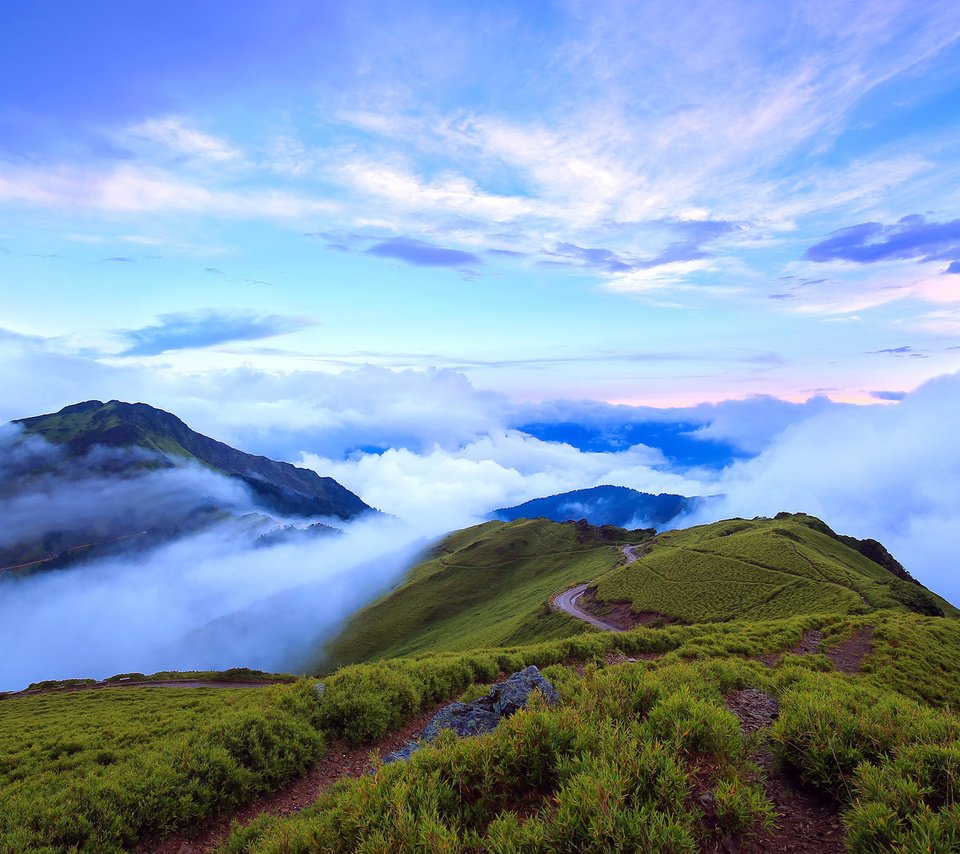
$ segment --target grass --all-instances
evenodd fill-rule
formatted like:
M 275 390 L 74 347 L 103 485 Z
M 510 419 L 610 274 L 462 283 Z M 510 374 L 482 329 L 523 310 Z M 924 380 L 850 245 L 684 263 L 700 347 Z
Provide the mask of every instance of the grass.
M 857 676 L 817 672 L 818 663 L 791 659 L 772 671 L 753 661 L 724 657 L 686 661 L 670 656 L 657 662 L 601 668 L 588 666 L 582 677 L 558 664 L 544 670 L 560 691 L 563 703 L 557 708 L 534 707 L 502 722 L 492 735 L 459 741 L 449 736 L 420 751 L 410 761 L 383 767 L 373 776 L 339 782 L 303 813 L 287 818 L 262 817 L 244 829 L 236 828 L 224 850 L 234 854 L 288 854 L 311 851 L 628 851 L 695 852 L 724 835 L 740 841 L 774 826 L 777 818 L 735 718 L 723 707 L 724 693 L 751 686 L 779 696 L 782 711 L 768 738 L 785 763 L 839 804 L 850 851 L 955 851 L 958 838 L 957 773 L 960 768 L 960 718 L 946 710 L 934 709 Z M 705 816 L 694 793 L 711 792 L 716 816 Z
M 328 669 L 348 663 L 409 655 L 427 651 L 457 651 L 490 646 L 526 643 L 583 633 L 583 622 L 549 610 L 548 603 L 554 593 L 607 572 L 623 559 L 618 549 L 607 541 L 580 542 L 576 526 L 539 519 L 508 523 L 491 522 L 461 531 L 443 540 L 428 559 L 414 566 L 402 584 L 353 616 L 339 636 L 327 645 L 316 665 Z M 639 535 L 620 532 L 622 541 L 629 542 Z
M 958 680 L 945 675 L 930 700 L 916 686 L 936 683 L 941 664 L 960 654 L 960 633 L 943 630 L 953 622 L 884 610 L 865 617 L 815 616 L 635 630 L 619 634 L 594 632 L 530 645 L 440 653 L 347 666 L 326 678 L 320 696 L 309 681 L 257 689 L 129 689 L 55 693 L 0 701 L 0 851 L 118 851 L 246 801 L 303 772 L 334 738 L 366 745 L 393 731 L 421 711 L 530 663 L 540 665 L 562 693 L 563 705 L 512 718 L 489 737 L 460 743 L 448 738 L 413 762 L 383 768 L 375 777 L 335 785 L 316 807 L 293 820 L 262 820 L 230 842 L 234 851 L 385 850 L 410 844 L 456 851 L 481 843 L 493 850 L 603 850 L 600 845 L 668 851 L 694 850 L 713 831 L 686 793 L 706 782 L 716 802 L 718 828 L 742 838 L 761 831 L 771 820 L 769 804 L 755 779 L 736 723 L 722 707 L 723 693 L 751 686 L 778 694 L 783 710 L 772 736 L 784 760 L 843 804 L 849 839 L 865 839 L 859 851 L 886 850 L 876 842 L 948 834 L 956 794 L 941 781 L 952 777 L 952 754 L 935 753 L 957 741 L 957 720 L 945 707 L 960 701 Z M 788 657 L 771 671 L 752 658 L 788 649 L 810 628 L 820 628 L 828 642 L 839 641 L 866 619 L 876 626 L 875 653 L 858 676 L 835 674 L 824 656 Z M 874 772 L 897 777 L 908 764 L 916 787 L 883 802 Z M 660 652 L 658 661 L 604 668 L 606 654 Z M 924 649 L 934 639 L 951 649 L 925 658 Z M 564 664 L 573 660 L 588 664 L 582 679 Z
M 292 685 L 252 689 L 139 689 L 84 691 L 10 699 L 0 702 L 0 851 L 87 851 L 106 852 L 126 850 L 146 835 L 164 832 L 245 801 L 297 775 L 323 754 L 325 739 L 317 724 L 318 711 L 310 684 L 303 682 Z
M 632 567 L 621 567 L 617 541 L 586 541 L 576 527 L 545 522 L 492 523 L 454 534 L 397 589 L 360 614 L 338 643 L 357 642 L 356 658 L 377 659 L 344 666 L 324 677 L 322 693 L 308 680 L 256 689 L 126 689 L 59 692 L 0 700 L 0 851 L 116 852 L 233 808 L 294 778 L 319 758 L 332 740 L 369 745 L 431 707 L 533 663 L 561 690 L 561 706 L 523 711 L 483 738 L 460 741 L 446 736 L 408 761 L 331 787 L 313 807 L 289 819 L 263 818 L 232 835 L 227 850 L 241 852 L 428 850 L 433 851 L 695 851 L 727 834 L 738 841 L 763 832 L 776 820 L 750 753 L 758 742 L 744 739 L 722 700 L 729 691 L 755 687 L 779 697 L 782 713 L 765 737 L 783 763 L 839 804 L 850 851 L 957 851 L 960 826 L 956 781 L 960 757 L 960 621 L 920 615 L 901 595 L 891 573 L 798 517 L 734 522 L 660 536 L 656 548 Z M 642 575 L 652 562 L 676 588 L 689 623 L 617 633 L 587 632 L 579 622 L 542 610 L 552 592 L 580 581 Z M 873 627 L 873 652 L 857 675 L 835 673 L 827 655 L 788 655 L 772 670 L 755 659 L 764 654 L 788 652 L 810 628 L 822 631 L 826 650 L 864 626 Z M 718 592 L 741 584 L 764 587 L 764 594 L 737 607 Z M 153 674 L 154 679 L 257 679 L 267 675 L 237 671 L 221 674 Z M 658 659 L 615 667 L 604 665 L 610 654 L 658 653 Z M 697 795 L 711 792 L 714 815 L 703 815 Z
M 639 561 L 615 568 L 596 580 L 597 598 L 602 602 L 629 601 L 636 612 L 652 611 L 687 622 L 710 622 L 737 619 L 768 619 L 804 614 L 858 614 L 880 607 L 928 613 L 934 607 L 956 618 L 960 613 L 947 602 L 924 588 L 901 579 L 828 533 L 829 529 L 818 520 L 801 514 L 782 514 L 775 519 L 731 520 L 659 535 L 651 551 Z

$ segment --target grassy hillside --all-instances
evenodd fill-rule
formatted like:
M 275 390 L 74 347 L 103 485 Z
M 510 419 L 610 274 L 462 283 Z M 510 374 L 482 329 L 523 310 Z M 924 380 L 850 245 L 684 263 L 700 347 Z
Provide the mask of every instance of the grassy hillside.
M 57 413 L 25 418 L 17 421 L 28 434 L 40 436 L 50 442 L 65 446 L 71 455 L 82 455 L 94 446 L 133 447 L 197 461 L 228 476 L 241 480 L 271 509 L 280 513 L 298 515 L 325 515 L 348 519 L 372 510 L 362 500 L 333 479 L 319 476 L 315 472 L 240 451 L 192 430 L 176 416 L 142 403 L 87 401 L 66 407 Z
M 852 538 L 841 539 L 815 517 L 785 514 L 770 520 L 732 520 L 651 537 L 652 532 L 608 529 L 611 539 L 597 539 L 602 528 L 537 519 L 487 523 L 449 535 L 428 559 L 413 567 L 401 585 L 354 615 L 316 660 L 320 669 L 429 651 L 464 650 L 484 646 L 524 643 L 566 636 L 587 630 L 582 622 L 547 608 L 551 596 L 578 583 L 594 582 L 598 614 L 615 602 L 630 602 L 635 612 L 651 612 L 687 623 L 769 619 L 806 614 L 859 614 L 881 607 L 957 616 L 960 612 L 925 588 L 897 577 L 890 570 L 861 554 Z M 649 541 L 649 551 L 639 560 L 626 565 L 621 545 Z
M 432 651 L 460 650 L 566 636 L 584 631 L 584 623 L 564 615 L 549 612 L 547 604 L 554 593 L 607 572 L 623 560 L 615 542 L 635 542 L 649 534 L 556 523 L 538 519 L 509 522 L 491 522 L 456 532 L 441 542 L 428 559 L 413 567 L 402 584 L 352 617 L 338 637 L 327 646 L 319 663 L 324 669 L 348 663 Z
M 741 842 L 773 819 L 766 771 L 754 764 L 758 750 L 766 750 L 838 805 L 849 846 L 855 852 L 955 850 L 960 831 L 956 784 L 960 767 L 960 719 L 948 710 L 960 705 L 960 622 L 886 610 L 859 617 L 806 617 L 588 634 L 533 645 L 441 654 L 346 667 L 326 679 L 322 696 L 307 682 L 252 690 L 118 689 L 51 694 L 0 701 L 0 851 L 133 851 L 140 841 L 233 809 L 259 792 L 274 790 L 319 758 L 333 739 L 371 745 L 424 709 L 503 673 L 536 663 L 561 691 L 561 707 L 520 712 L 488 736 L 459 742 L 446 738 L 413 759 L 329 788 L 316 804 L 292 818 L 264 817 L 232 835 L 230 852 L 431 850 L 468 851 L 711 850 L 721 833 Z M 866 625 L 875 629 L 872 650 L 854 675 L 837 672 L 825 655 L 783 655 L 772 668 L 758 658 L 788 651 L 812 628 L 822 632 L 827 649 Z M 762 692 L 780 704 L 780 717 L 756 737 L 745 738 L 727 706 L 738 692 Z M 705 814 L 700 797 L 706 791 L 714 797 L 714 815 Z M 659 658 L 609 665 L 642 654 Z
M 815 613 L 856 614 L 883 607 L 954 616 L 960 614 L 952 605 L 914 582 L 906 581 L 856 549 L 852 538 L 840 538 L 816 518 L 800 514 L 782 514 L 774 519 L 732 520 L 661 534 L 656 538 L 649 553 L 632 564 L 620 566 L 595 580 L 596 596 L 601 603 L 630 602 L 635 612 L 654 612 L 687 622 L 705 622 L 735 619 L 765 619 Z

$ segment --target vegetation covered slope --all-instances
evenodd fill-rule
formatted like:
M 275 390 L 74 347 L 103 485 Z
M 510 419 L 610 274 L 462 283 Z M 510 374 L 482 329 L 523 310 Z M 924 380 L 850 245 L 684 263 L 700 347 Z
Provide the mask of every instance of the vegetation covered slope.
M 495 510 L 493 516 L 498 519 L 508 521 L 524 518 L 545 518 L 558 522 L 584 519 L 595 526 L 607 524 L 623 527 L 634 527 L 639 524 L 661 527 L 682 513 L 689 510 L 697 500 L 678 495 L 664 493 L 655 495 L 620 486 L 603 485 L 530 500 L 519 505 Z
M 428 651 L 459 650 L 564 636 L 585 631 L 581 621 L 548 611 L 551 595 L 577 583 L 588 581 L 610 570 L 623 559 L 615 543 L 639 541 L 653 532 L 555 523 L 542 519 L 511 522 L 491 522 L 456 532 L 442 541 L 427 559 L 412 568 L 403 583 L 353 616 L 341 634 L 326 647 L 320 665 L 327 668 L 348 663 Z
M 323 754 L 332 739 L 370 745 L 421 711 L 499 675 L 536 663 L 561 692 L 561 706 L 520 712 L 488 736 L 459 742 L 447 737 L 412 759 L 330 787 L 315 805 L 290 818 L 265 817 L 234 833 L 227 850 L 238 852 L 393 850 L 499 851 L 712 850 L 722 834 L 738 844 L 758 833 L 763 851 L 767 820 L 786 822 L 789 817 L 772 815 L 768 773 L 754 764 L 758 750 L 771 749 L 785 766 L 817 788 L 841 812 L 848 844 L 854 852 L 955 850 L 960 831 L 956 785 L 960 775 L 960 720 L 948 710 L 960 704 L 960 622 L 886 610 L 859 617 L 811 617 L 586 634 L 534 645 L 439 654 L 350 666 L 326 678 L 320 695 L 310 681 L 249 691 L 113 689 L 0 700 L 0 851 L 119 852 L 217 813 L 230 815 L 240 802 L 284 784 Z M 824 655 L 789 654 L 805 633 L 821 631 L 828 646 L 867 626 L 874 627 L 873 648 L 854 675 L 837 672 Z M 756 736 L 747 739 L 727 706 L 733 694 L 760 691 L 780 703 L 779 719 Z M 784 652 L 772 668 L 758 659 Z M 715 806 L 705 811 L 702 794 L 710 792 Z
M 877 608 L 906 609 L 933 616 L 959 615 L 953 606 L 908 578 L 906 573 L 895 574 L 888 566 L 893 559 L 877 544 L 860 548 L 860 541 L 836 535 L 822 521 L 803 514 L 781 514 L 774 519 L 732 520 L 661 534 L 654 540 L 648 553 L 638 561 L 620 566 L 595 580 L 596 598 L 602 603 L 629 602 L 635 612 L 653 612 L 687 622 L 707 622 L 734 619 L 766 619 L 812 613 L 862 613 Z
M 599 614 L 616 602 L 630 602 L 634 611 L 659 614 L 684 622 L 713 622 L 734 619 L 758 620 L 807 614 L 856 614 L 882 607 L 927 613 L 957 615 L 955 608 L 916 583 L 905 581 L 881 564 L 861 554 L 852 538 L 840 538 L 815 517 L 785 514 L 774 520 L 732 520 L 651 537 L 651 530 L 628 531 L 538 519 L 488 523 L 459 531 L 442 541 L 427 559 L 413 567 L 400 585 L 353 616 L 317 660 L 322 670 L 349 663 L 431 651 L 458 650 L 563 637 L 586 630 L 578 620 L 549 610 L 551 596 L 578 583 L 593 582 Z M 639 543 L 644 556 L 628 565 L 622 550 L 623 543 Z
M 16 420 L 28 435 L 35 435 L 66 447 L 72 456 L 81 456 L 95 446 L 133 447 L 198 461 L 206 466 L 245 483 L 269 509 L 279 513 L 308 516 L 332 516 L 348 519 L 372 510 L 360 498 L 331 478 L 321 477 L 312 471 L 243 452 L 193 431 L 176 416 L 142 403 L 88 401 L 65 407 L 57 413 Z

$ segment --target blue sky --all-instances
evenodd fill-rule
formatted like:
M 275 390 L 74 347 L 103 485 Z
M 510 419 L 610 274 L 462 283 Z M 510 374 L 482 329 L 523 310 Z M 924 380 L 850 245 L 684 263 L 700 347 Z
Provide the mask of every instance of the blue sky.
M 521 402 L 569 398 L 663 406 L 771 395 L 798 402 L 820 393 L 839 401 L 893 400 L 928 379 L 960 368 L 960 7 L 954 2 L 481 3 L 164 2 L 5 4 L 0 49 L 0 276 L 4 334 L 51 358 L 81 359 L 90 369 L 75 376 L 73 400 L 97 396 L 101 368 L 193 377 L 223 370 L 335 373 L 364 366 L 462 371 L 473 385 Z

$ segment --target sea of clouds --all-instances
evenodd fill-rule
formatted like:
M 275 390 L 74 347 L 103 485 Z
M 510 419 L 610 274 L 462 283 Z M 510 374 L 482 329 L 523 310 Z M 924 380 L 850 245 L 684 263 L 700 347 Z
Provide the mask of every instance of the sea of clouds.
M 120 557 L 23 580 L 0 578 L 0 643 L 9 651 L 0 667 L 0 690 L 42 678 L 109 675 L 116 672 L 249 666 L 271 670 L 295 668 L 356 609 L 393 585 L 427 544 L 447 531 L 473 523 L 491 510 L 546 495 L 603 484 L 624 485 L 643 491 L 718 496 L 678 524 L 688 525 L 734 516 L 772 515 L 783 510 L 816 514 L 839 532 L 881 540 L 921 582 L 955 602 L 960 602 L 955 546 L 960 533 L 960 448 L 954 429 L 960 412 L 960 374 L 930 380 L 900 401 L 867 406 L 840 405 L 819 397 L 800 405 L 766 397 L 666 410 L 581 401 L 523 404 L 474 388 L 461 374 L 447 370 L 397 371 L 370 367 L 330 374 L 228 370 L 194 376 L 102 368 L 86 375 L 70 361 L 50 383 L 19 384 L 1 413 L 8 418 L 50 411 L 78 400 L 77 385 L 60 383 L 74 371 L 86 398 L 141 400 L 179 414 L 191 427 L 242 449 L 294 462 L 336 479 L 391 517 L 348 524 L 343 536 L 257 548 L 234 529 L 208 528 L 131 560 Z M 41 490 L 2 492 L 0 511 L 17 526 L 37 526 L 132 502 L 131 483 L 47 479 Z M 205 471 L 160 471 L 133 488 L 160 508 L 214 494 L 240 512 L 258 508 L 238 485 Z M 722 442 L 736 453 L 719 465 L 683 465 L 652 443 L 623 445 L 624 427 L 651 422 L 686 424 L 691 441 Z M 538 439 L 521 429 L 525 424 L 577 423 L 611 439 L 606 447 Z M 18 482 L 17 462 L 0 440 L 0 472 L 8 484 Z

